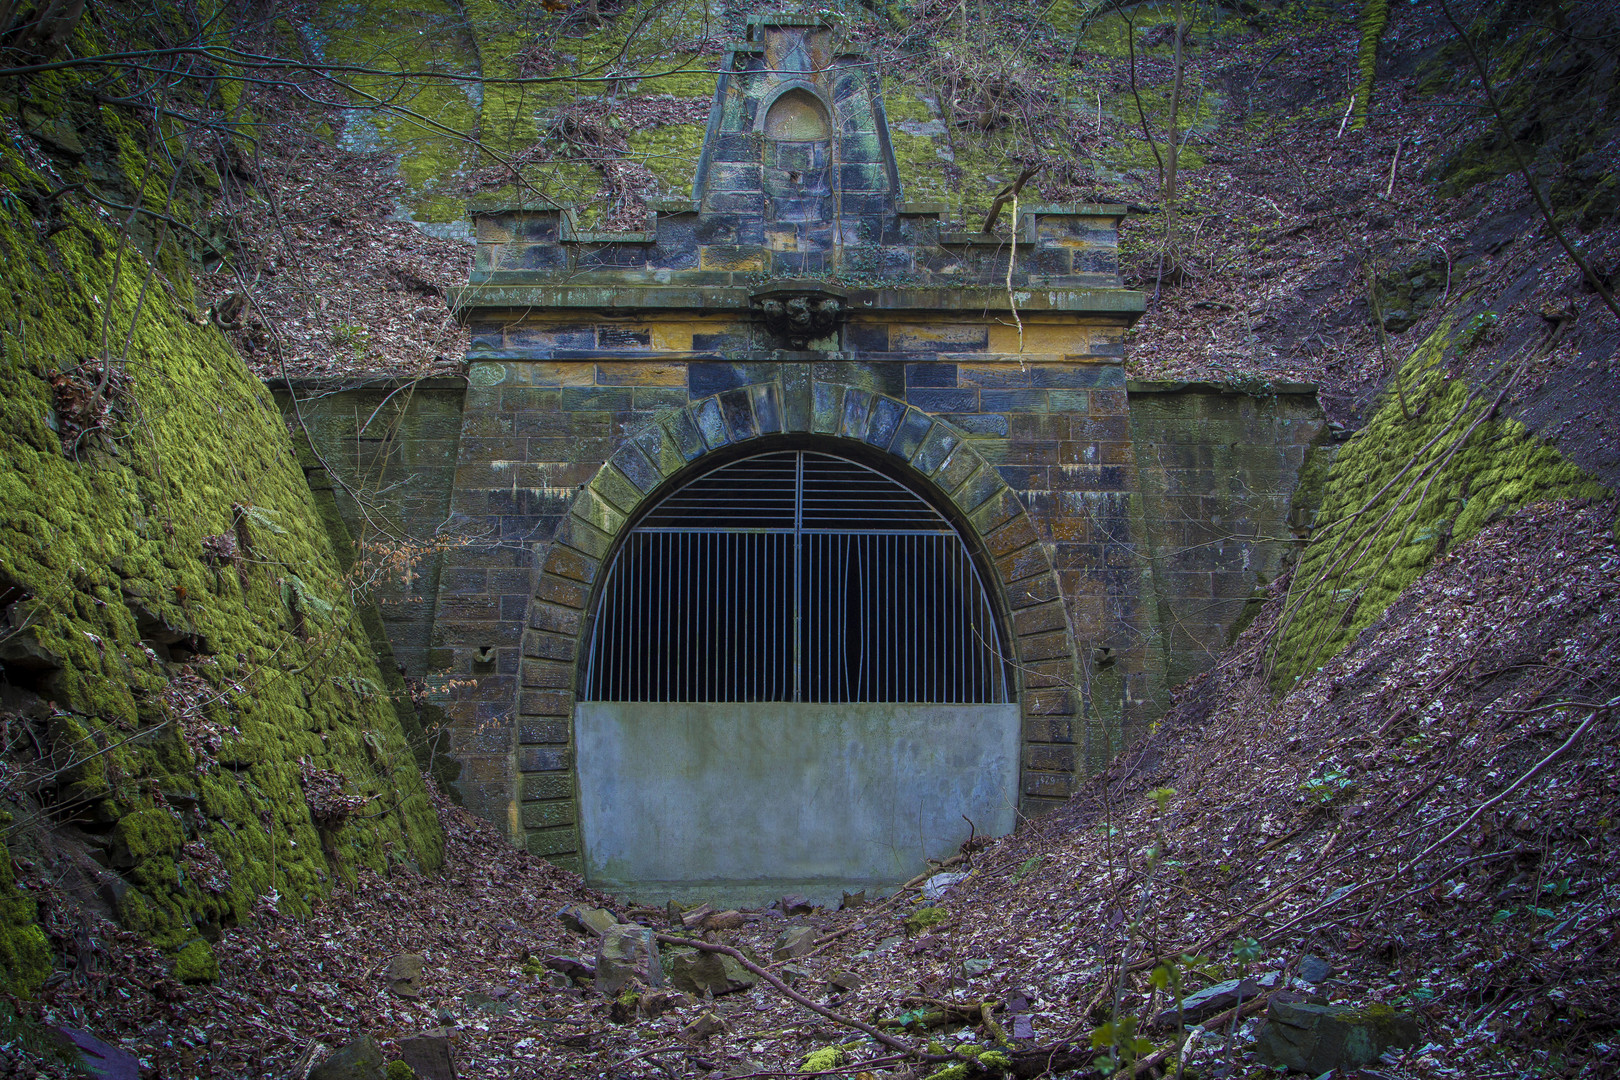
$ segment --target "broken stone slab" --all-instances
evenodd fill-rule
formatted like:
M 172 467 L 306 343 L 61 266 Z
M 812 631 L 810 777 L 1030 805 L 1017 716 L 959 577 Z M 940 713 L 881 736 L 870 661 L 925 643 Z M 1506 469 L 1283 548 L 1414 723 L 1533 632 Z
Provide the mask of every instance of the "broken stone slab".
M 968 977 L 975 977 L 983 975 L 995 965 L 991 959 L 975 958 L 966 960 L 962 963 L 963 974 Z
M 715 930 L 733 930 L 741 928 L 746 921 L 744 916 L 739 910 L 728 910 L 709 915 L 704 921 L 705 928 Z
M 602 937 L 614 926 L 620 925 L 616 916 L 605 908 L 594 908 L 575 905 L 568 905 L 559 910 L 558 917 L 565 927 L 579 933 L 588 933 L 597 937 Z
M 710 904 L 704 903 L 685 912 L 680 917 L 681 925 L 687 929 L 694 929 L 700 926 L 715 910 Z
M 865 889 L 852 893 L 843 891 L 839 910 L 845 910 L 864 907 L 867 903 Z
M 670 966 L 670 983 L 676 988 L 699 997 L 720 995 L 750 988 L 757 983 L 759 977 L 744 967 L 734 958 L 725 954 L 691 950 L 676 956 Z
M 418 999 L 421 995 L 421 978 L 425 961 L 421 954 L 411 953 L 399 953 L 390 960 L 386 973 L 389 989 L 396 996 L 407 999 Z
M 398 1041 L 396 1045 L 401 1060 L 415 1072 L 417 1080 L 457 1080 L 449 1037 L 440 1034 L 427 1033 Z
M 607 930 L 599 941 L 595 959 L 595 987 L 604 996 L 615 998 L 631 983 L 637 979 L 651 987 L 658 988 L 664 985 L 663 971 L 660 966 L 657 944 L 651 929 L 634 924 L 617 924 Z
M 777 902 L 777 906 L 786 916 L 811 914 L 815 907 L 805 896 L 797 894 L 786 894 Z
M 595 970 L 594 966 L 577 957 L 559 954 L 545 957 L 541 962 L 544 967 L 554 972 L 560 973 L 569 978 L 577 978 L 588 979 L 594 978 Z
M 381 1080 L 384 1060 L 380 1047 L 370 1035 L 355 1040 L 341 1047 L 310 1071 L 307 1080 Z
M 64 1049 L 77 1056 L 77 1064 L 79 1071 L 98 1080 L 141 1080 L 140 1062 L 135 1056 L 82 1030 L 64 1027 L 51 1029 L 52 1036 Z
M 1412 1046 L 1422 1037 L 1416 1017 L 1380 1004 L 1363 1007 L 1273 1002 L 1267 1008 L 1267 1020 L 1258 1033 L 1255 1050 L 1262 1061 L 1317 1076 L 1337 1070 L 1357 1069 L 1375 1062 L 1387 1050 Z
M 776 961 L 797 959 L 806 955 L 814 949 L 817 932 L 812 926 L 790 926 L 779 933 L 775 940 L 771 958 Z
M 1256 979 L 1247 978 L 1223 981 L 1188 995 L 1182 1000 L 1180 1008 L 1172 1007 L 1161 1011 L 1153 1021 L 1158 1025 L 1175 1024 L 1180 1017 L 1187 1023 L 1194 1023 L 1244 1002 L 1254 1001 L 1264 990 Z
M 885 952 L 889 951 L 903 943 L 905 939 L 898 935 L 892 935 L 881 940 L 874 948 L 860 951 L 855 954 L 855 959 L 867 959 Z

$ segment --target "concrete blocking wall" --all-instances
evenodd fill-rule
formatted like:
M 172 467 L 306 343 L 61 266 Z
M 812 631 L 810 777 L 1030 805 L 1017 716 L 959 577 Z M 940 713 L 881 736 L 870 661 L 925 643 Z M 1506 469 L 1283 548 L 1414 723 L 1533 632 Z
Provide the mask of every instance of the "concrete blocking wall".
M 835 905 L 842 890 L 888 888 L 927 867 L 927 858 L 947 858 L 970 836 L 966 816 L 980 835 L 1001 835 L 1013 830 L 1018 803 L 1020 709 L 1015 705 L 660 703 L 587 702 L 579 704 L 574 722 L 579 752 L 578 786 L 585 873 L 596 887 L 649 902 L 680 900 L 764 906 L 789 891 Z

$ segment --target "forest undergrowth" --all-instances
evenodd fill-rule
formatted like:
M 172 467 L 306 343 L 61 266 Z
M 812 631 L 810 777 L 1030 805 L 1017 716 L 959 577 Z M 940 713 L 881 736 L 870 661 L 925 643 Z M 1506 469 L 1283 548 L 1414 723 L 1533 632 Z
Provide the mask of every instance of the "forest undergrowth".
M 194 986 L 167 976 L 172 960 L 83 905 L 41 862 L 17 861 L 19 893 L 37 901 L 57 970 L 0 1024 L 0 1075 L 66 1075 L 35 1037 L 41 1023 L 87 1030 L 139 1056 L 143 1077 L 302 1077 L 331 1049 L 371 1035 L 388 1055 L 424 1031 L 447 1041 L 462 1076 L 495 1077 L 1258 1075 L 1253 1036 L 1269 997 L 1283 992 L 1416 1016 L 1423 1038 L 1361 1073 L 1383 1078 L 1607 1075 L 1620 1070 L 1620 935 L 1615 806 L 1620 805 L 1620 567 L 1613 502 L 1598 498 L 1494 511 L 1478 534 L 1429 546 L 1399 598 L 1318 666 L 1281 680 L 1274 664 L 1291 581 L 1274 582 L 1257 616 L 1210 671 L 1182 686 L 1159 728 L 1055 813 L 939 868 L 965 879 L 838 911 L 753 911 L 688 927 L 662 909 L 628 908 L 510 846 L 495 829 L 437 798 L 447 843 L 442 873 L 361 871 L 299 922 L 265 907 L 211 943 L 219 980 Z M 1397 379 L 1419 342 L 1445 339 L 1425 378 L 1480 388 L 1479 417 L 1513 417 L 1612 488 L 1620 470 L 1615 316 L 1606 305 L 1620 251 L 1614 214 L 1613 14 L 1594 4 L 1493 5 L 1388 7 L 1370 39 L 1358 4 L 1213 7 L 1168 5 L 1091 5 L 1088 17 L 1126 19 L 1092 34 L 1069 5 L 914 5 L 854 31 L 906 103 L 891 115 L 909 147 L 969 215 L 1029 167 L 1029 198 L 1124 201 L 1127 282 L 1152 296 L 1126 361 L 1134 377 L 1219 381 L 1260 392 L 1284 380 L 1318 383 L 1329 417 L 1346 436 L 1382 408 L 1413 409 Z M 361 381 L 460 373 L 466 343 L 452 312 L 469 245 L 414 204 L 411 147 L 372 148 L 353 134 L 378 118 L 315 65 L 244 79 L 232 99 L 138 87 L 151 146 L 185 146 L 162 210 L 201 287 L 187 317 L 223 329 L 259 377 Z M 551 102 L 529 157 L 513 158 L 488 125 L 456 136 L 491 148 L 436 189 L 464 198 L 565 173 L 620 224 L 642 213 L 681 147 L 633 161 L 635 149 L 698 124 L 707 90 L 685 72 L 652 95 L 608 85 L 602 105 Z M 557 917 L 564 905 L 600 905 L 667 936 L 666 950 L 732 949 L 769 976 L 715 999 L 603 997 L 582 977 L 596 943 Z M 515 71 L 563 75 L 628 7 L 545 3 L 557 25 L 511 60 Z M 1164 1015 L 1184 995 L 1230 978 L 1255 987 L 1190 1031 Z M 78 162 L 69 134 L 32 118 L 13 135 L 31 154 Z M 685 49 L 711 60 L 744 11 L 734 4 Z M 766 959 L 789 924 L 814 930 L 814 952 L 785 962 Z M 424 958 L 416 997 L 398 995 L 389 972 L 401 953 Z M 1451 12 L 1487 53 L 1481 79 Z M 49 201 L 90 198 L 64 181 Z M 62 213 L 39 204 L 41 233 Z
M 959 1075 L 1089 1075 L 1185 1058 L 1186 1075 L 1256 1075 L 1253 1034 L 1268 996 L 1291 988 L 1337 1003 L 1407 1010 L 1420 1019 L 1423 1040 L 1360 1074 L 1393 1078 L 1600 1075 L 1620 1062 L 1617 806 L 1620 798 L 1620 552 L 1612 535 L 1613 503 L 1540 504 L 1497 523 L 1446 556 L 1345 651 L 1277 699 L 1269 691 L 1266 641 L 1282 605 L 1280 591 L 1215 669 L 1183 686 L 1159 730 L 1054 813 L 945 867 L 965 876 L 933 900 L 918 882 L 880 903 L 787 916 L 779 909 L 744 913 L 722 929 L 672 927 L 665 909 L 626 907 L 507 844 L 492 827 L 439 800 L 448 845 L 442 875 L 365 875 L 302 923 L 273 919 L 227 932 L 216 944 L 220 983 L 197 988 L 150 976 L 160 960 L 140 939 L 80 911 L 46 880 L 31 882 L 53 933 L 81 942 L 72 973 L 46 987 L 37 1015 L 95 1031 L 140 1054 L 155 1076 L 279 1077 L 364 1034 L 384 1045 L 428 1031 L 447 1035 L 462 1076 L 938 1076 L 978 1054 L 1005 1054 Z M 601 996 L 566 958 L 589 968 L 594 940 L 558 919 L 564 905 L 598 905 L 674 938 L 741 950 L 823 1011 L 814 1013 L 767 983 L 709 1000 L 642 990 L 652 1005 Z M 1198 988 L 1230 978 L 1252 978 L 1256 996 L 1189 1034 L 1161 1016 Z M 814 927 L 816 950 L 788 961 L 764 961 L 788 924 Z M 403 952 L 423 956 L 419 998 L 390 992 L 390 961 Z M 1307 955 L 1331 970 L 1298 981 Z M 828 1068 L 801 1071 L 829 1046 Z M 876 1027 L 904 1052 L 855 1026 Z

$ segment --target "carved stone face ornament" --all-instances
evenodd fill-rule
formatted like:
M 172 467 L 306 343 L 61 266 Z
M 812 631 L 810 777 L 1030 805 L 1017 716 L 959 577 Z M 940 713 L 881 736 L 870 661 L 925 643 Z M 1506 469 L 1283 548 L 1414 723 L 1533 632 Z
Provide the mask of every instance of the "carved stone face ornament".
M 801 286 L 776 286 L 756 293 L 753 299 L 756 309 L 762 314 L 764 323 L 773 336 L 785 340 L 794 347 L 802 349 L 812 340 L 828 336 L 836 331 L 846 314 L 842 297 L 823 287 L 808 284 Z

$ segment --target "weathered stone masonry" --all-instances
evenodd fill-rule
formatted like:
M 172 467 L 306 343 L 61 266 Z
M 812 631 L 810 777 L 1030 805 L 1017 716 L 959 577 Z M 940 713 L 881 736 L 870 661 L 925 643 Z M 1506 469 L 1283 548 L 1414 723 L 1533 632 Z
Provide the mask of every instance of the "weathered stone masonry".
M 1023 808 L 1049 806 L 1165 710 L 1167 685 L 1208 665 L 1256 588 L 1281 569 L 1292 492 L 1323 419 L 1307 386 L 1256 397 L 1204 386 L 1128 385 L 1121 363 L 1125 332 L 1142 310 L 1142 295 L 1121 288 L 1115 250 L 1121 206 L 1020 206 L 1005 234 L 956 234 L 940 227 L 940 210 L 901 201 L 874 76 L 838 53 L 830 33 L 800 19 L 758 20 L 723 64 L 693 202 L 660 207 L 648 232 L 605 235 L 576 230 L 566 210 L 490 206 L 474 217 L 479 244 L 472 282 L 458 302 L 474 333 L 457 437 L 445 440 L 445 391 L 396 395 L 379 411 L 357 391 L 302 406 L 329 465 L 364 472 L 423 523 L 448 496 L 448 529 L 478 542 L 451 548 L 399 600 L 389 630 L 411 640 L 396 652 L 413 673 L 458 683 L 445 697 L 462 799 L 538 854 L 577 866 L 572 719 L 595 587 L 622 531 L 650 501 L 694 472 L 750 448 L 818 444 L 836 453 L 883 462 L 951 515 L 976 550 L 1013 647 L 1023 728 Z M 456 453 L 453 479 L 432 472 L 409 446 L 423 424 Z M 350 447 L 378 432 L 354 428 L 375 410 L 374 425 L 393 425 L 393 457 L 373 461 Z

